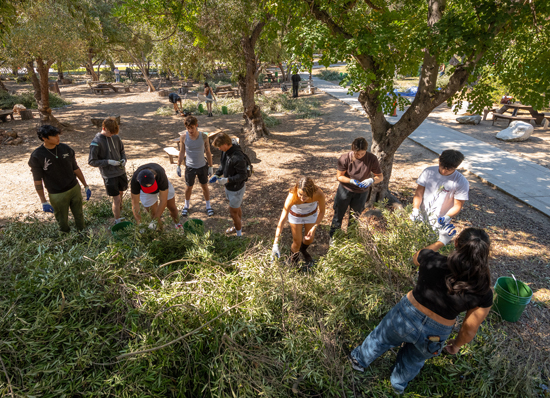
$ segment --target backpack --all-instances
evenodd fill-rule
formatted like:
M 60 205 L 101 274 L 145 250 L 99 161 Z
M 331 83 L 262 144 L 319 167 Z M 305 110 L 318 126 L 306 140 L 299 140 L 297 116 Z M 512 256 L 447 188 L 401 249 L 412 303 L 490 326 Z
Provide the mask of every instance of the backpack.
M 245 159 L 247 166 L 247 180 L 251 177 L 254 172 L 252 163 L 251 163 L 250 159 L 247 154 L 243 151 L 241 151 Z

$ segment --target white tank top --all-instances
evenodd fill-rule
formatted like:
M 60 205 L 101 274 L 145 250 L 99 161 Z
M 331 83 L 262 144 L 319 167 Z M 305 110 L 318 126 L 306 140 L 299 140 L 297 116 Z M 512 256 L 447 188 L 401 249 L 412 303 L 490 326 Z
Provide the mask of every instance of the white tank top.
M 310 203 L 296 204 L 292 206 L 291 207 L 291 211 L 297 214 L 307 214 L 312 212 L 317 209 L 318 201 L 315 201 Z

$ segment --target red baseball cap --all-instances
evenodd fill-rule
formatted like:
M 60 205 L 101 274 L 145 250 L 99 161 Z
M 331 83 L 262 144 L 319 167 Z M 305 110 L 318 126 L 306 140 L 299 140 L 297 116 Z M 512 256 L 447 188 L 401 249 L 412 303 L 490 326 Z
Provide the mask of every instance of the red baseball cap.
M 154 175 L 152 171 L 147 169 L 141 171 L 138 175 L 137 180 L 141 187 L 141 190 L 145 193 L 154 193 L 158 188 L 158 186 Z

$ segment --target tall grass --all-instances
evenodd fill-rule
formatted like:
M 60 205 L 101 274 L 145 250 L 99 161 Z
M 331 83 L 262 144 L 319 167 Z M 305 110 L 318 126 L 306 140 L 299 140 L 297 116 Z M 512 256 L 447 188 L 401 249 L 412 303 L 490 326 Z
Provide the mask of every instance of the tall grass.
M 0 366 L 0 395 L 7 395 L 11 388 L 16 396 L 58 397 L 62 396 L 257 397 L 321 396 L 326 397 L 392 397 L 388 373 L 396 351 L 391 349 L 364 374 L 355 373 L 345 361 L 345 352 L 359 343 L 393 305 L 414 285 L 415 270 L 409 259 L 416 250 L 434 241 L 430 231 L 422 225 L 413 225 L 403 214 L 384 212 L 385 224 L 375 230 L 365 225 L 340 236 L 310 274 L 302 274 L 280 261 L 270 262 L 268 244 L 258 239 L 239 239 L 209 232 L 197 235 L 168 230 L 162 233 L 132 229 L 119 241 L 113 239 L 104 224 L 111 211 L 108 202 L 87 204 L 85 214 L 90 229 L 80 234 L 58 235 L 56 224 L 29 218 L 22 222 L 11 222 L 1 231 L 0 251 L 3 261 L 0 277 L 0 356 L 6 371 Z M 536 397 L 535 386 L 548 368 L 547 354 L 535 353 L 525 362 L 522 348 L 515 348 L 514 337 L 504 335 L 499 329 L 500 321 L 492 316 L 472 343 L 456 356 L 441 356 L 427 363 L 420 375 L 411 383 L 407 391 L 415 396 L 477 397 Z M 127 202 L 122 215 L 132 217 Z

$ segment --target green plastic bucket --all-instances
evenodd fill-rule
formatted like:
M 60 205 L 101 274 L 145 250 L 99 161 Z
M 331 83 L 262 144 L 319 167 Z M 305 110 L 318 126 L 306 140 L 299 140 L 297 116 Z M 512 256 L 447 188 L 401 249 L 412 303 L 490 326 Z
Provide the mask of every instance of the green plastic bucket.
M 222 106 L 222 114 L 226 115 L 228 114 L 228 110 L 227 106 Z
M 121 239 L 125 234 L 124 230 L 129 227 L 133 225 L 133 223 L 129 221 L 124 221 L 119 223 L 118 223 L 111 227 L 111 232 L 113 236 L 116 239 Z
M 204 108 L 202 103 L 198 105 L 198 109 L 200 113 L 203 113 L 204 112 Z
M 186 221 L 183 226 L 185 231 L 189 233 L 198 234 L 204 233 L 204 224 L 202 220 L 198 219 L 191 219 L 187 221 Z
M 504 320 L 511 322 L 515 322 L 519 320 L 525 308 L 532 298 L 533 292 L 529 286 L 513 277 L 499 277 L 496 282 L 494 289 L 495 289 L 494 307 Z

